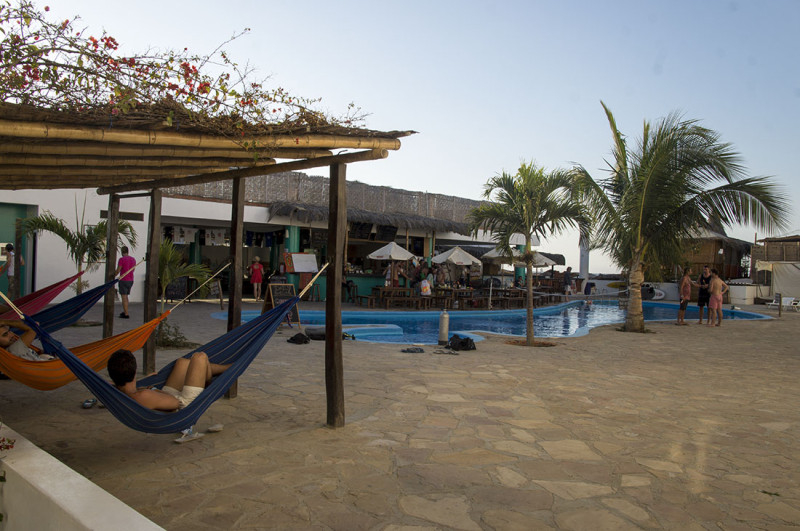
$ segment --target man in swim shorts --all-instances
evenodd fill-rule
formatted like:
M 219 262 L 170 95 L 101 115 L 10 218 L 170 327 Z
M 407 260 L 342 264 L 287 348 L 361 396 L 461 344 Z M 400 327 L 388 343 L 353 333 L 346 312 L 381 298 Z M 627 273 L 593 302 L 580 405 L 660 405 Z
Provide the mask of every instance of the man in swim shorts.
M 691 268 L 687 267 L 684 271 L 684 274 L 681 280 L 679 289 L 680 297 L 680 304 L 677 321 L 676 325 L 686 325 L 684 318 L 686 310 L 690 301 L 691 291 L 692 287 L 695 283 L 692 281 L 690 276 L 692 272 Z
M 710 296 L 709 291 L 709 285 L 711 278 L 711 274 L 709 270 L 709 266 L 705 265 L 704 264 L 701 275 L 700 273 L 696 284 L 699 286 L 698 295 L 699 319 L 698 324 L 703 324 L 703 310 L 705 306 L 708 306 Z M 707 320 L 710 319 L 710 311 L 709 309 L 708 314 Z
M 720 326 L 723 318 L 722 303 L 724 294 L 728 291 L 729 287 L 719 276 L 716 269 L 712 269 L 711 272 L 712 277 L 709 286 L 710 299 L 708 305 L 709 311 L 708 326 Z
M 190 359 L 180 357 L 176 362 L 162 389 L 148 388 L 137 388 L 136 381 L 136 374 L 137 368 L 136 359 L 130 351 L 121 349 L 113 353 L 109 359 L 107 370 L 116 387 L 142 405 L 151 409 L 162 411 L 174 411 L 187 406 L 204 390 L 213 377 L 225 371 L 230 366 L 211 363 L 204 352 L 195 352 Z

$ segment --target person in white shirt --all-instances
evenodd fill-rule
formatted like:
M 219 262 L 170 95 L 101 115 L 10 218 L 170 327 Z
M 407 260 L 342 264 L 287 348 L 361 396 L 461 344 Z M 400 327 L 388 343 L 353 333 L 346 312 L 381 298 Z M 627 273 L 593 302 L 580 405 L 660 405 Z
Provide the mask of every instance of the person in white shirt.
M 55 357 L 45 354 L 40 354 L 30 346 L 36 338 L 36 332 L 21 320 L 0 320 L 0 347 L 6 350 L 17 357 L 31 361 L 45 361 L 53 359 Z M 12 332 L 11 327 L 23 331 L 22 335 L 18 336 Z

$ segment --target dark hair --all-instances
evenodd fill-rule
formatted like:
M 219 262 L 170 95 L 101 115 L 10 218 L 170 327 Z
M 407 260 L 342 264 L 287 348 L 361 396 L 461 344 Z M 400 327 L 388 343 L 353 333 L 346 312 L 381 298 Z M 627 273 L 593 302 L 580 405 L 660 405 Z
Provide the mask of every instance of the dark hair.
M 127 246 L 122 246 L 121 249 L 122 254 L 128 254 L 129 250 Z
M 14 249 L 14 245 L 11 243 L 7 243 L 5 247 L 6 250 L 9 251 L 13 251 Z
M 712 268 L 711 271 L 712 274 L 717 274 L 718 276 L 718 270 L 716 268 Z
M 129 350 L 123 349 L 119 349 L 110 356 L 107 367 L 108 373 L 115 385 L 120 387 L 134 380 L 136 375 L 137 365 L 135 357 Z

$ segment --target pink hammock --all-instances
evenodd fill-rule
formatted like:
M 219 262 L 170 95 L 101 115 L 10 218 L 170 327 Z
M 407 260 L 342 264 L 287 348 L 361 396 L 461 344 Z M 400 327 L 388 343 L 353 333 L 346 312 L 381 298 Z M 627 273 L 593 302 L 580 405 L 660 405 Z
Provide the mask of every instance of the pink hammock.
M 84 273 L 82 271 L 64 280 L 60 281 L 29 294 L 14 300 L 14 305 L 27 315 L 32 315 L 40 311 L 73 282 Z M 0 315 L 0 319 L 19 319 L 18 315 L 12 310 L 9 310 L 7 306 L 0 304 L 0 312 L 5 312 Z

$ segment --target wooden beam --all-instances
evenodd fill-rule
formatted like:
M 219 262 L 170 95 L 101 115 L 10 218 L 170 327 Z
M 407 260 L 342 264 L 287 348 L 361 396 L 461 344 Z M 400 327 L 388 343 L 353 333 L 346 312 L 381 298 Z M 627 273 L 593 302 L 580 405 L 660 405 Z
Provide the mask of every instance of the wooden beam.
M 275 160 L 270 158 L 248 159 L 213 158 L 159 157 L 103 157 L 44 155 L 27 155 L 5 154 L 0 161 L 0 167 L 8 166 L 25 167 L 76 166 L 82 166 L 91 168 L 120 167 L 181 167 L 185 166 L 216 167 L 228 169 L 233 166 L 240 167 L 251 167 L 274 164 Z
M 152 190 L 149 215 L 146 262 L 146 272 L 144 306 L 144 323 L 157 318 L 158 280 L 159 256 L 161 237 L 161 216 L 162 194 L 160 189 Z M 155 371 L 155 350 L 156 334 L 151 334 L 144 347 L 142 368 L 144 375 Z
M 320 148 L 272 149 L 229 149 L 141 146 L 122 144 L 77 141 L 73 142 L 58 141 L 56 142 L 6 142 L 0 143 L 0 153 L 42 155 L 121 157 L 145 157 L 206 158 L 226 158 L 240 160 L 252 160 L 259 157 L 299 159 L 312 158 L 332 155 L 330 150 Z
M 331 427 L 343 427 L 345 423 L 345 415 L 342 348 L 341 295 L 344 264 L 347 207 L 346 202 L 346 164 L 335 164 L 330 167 L 329 213 L 328 226 L 328 256 L 330 265 L 327 270 L 325 327 L 326 333 L 325 356 L 325 372 L 327 407 L 327 425 Z
M 53 123 L 0 120 L 0 136 L 54 140 L 77 140 L 163 146 L 178 146 L 202 148 L 224 148 L 229 149 L 242 148 L 244 141 L 266 149 L 278 148 L 371 149 L 385 149 L 396 150 L 400 148 L 400 141 L 395 138 L 375 137 L 351 135 L 321 135 L 317 134 L 295 135 L 284 134 L 253 137 L 242 137 L 241 141 L 216 136 L 175 132 L 171 131 L 138 130 L 58 124 Z
M 118 228 L 120 210 L 120 196 L 111 193 L 109 200 L 107 226 L 105 277 L 105 282 L 111 282 L 115 277 L 117 254 Z M 109 289 L 104 296 L 103 313 L 102 337 L 106 338 L 113 335 L 113 331 L 115 311 L 115 301 L 117 289 Z
M 12 165 L 0 165 L 0 176 L 28 177 L 33 179 L 45 177 L 79 177 L 109 178 L 120 177 L 131 177 L 140 176 L 139 181 L 147 177 L 153 179 L 163 175 L 170 178 L 181 175 L 194 175 L 225 171 L 229 171 L 230 166 L 226 164 L 219 166 L 207 164 L 201 167 L 189 168 L 181 166 L 141 167 L 120 166 L 114 167 L 77 167 L 63 166 L 59 167 L 47 166 Z M 247 169 L 256 170 L 261 167 Z
M 233 179 L 230 239 L 230 259 L 232 264 L 230 269 L 229 282 L 228 318 L 227 329 L 229 331 L 241 325 L 242 302 L 243 264 L 243 252 L 242 248 L 243 236 L 243 226 L 245 199 L 245 178 Z M 235 398 L 238 393 L 238 379 L 231 386 L 226 393 L 226 398 Z
M 376 149 L 326 157 L 282 163 L 264 167 L 234 170 L 205 175 L 198 175 L 190 177 L 145 181 L 138 183 L 133 183 L 117 186 L 104 186 L 97 189 L 97 193 L 101 195 L 112 193 L 120 193 L 156 187 L 163 188 L 186 185 L 201 184 L 221 180 L 227 178 L 232 179 L 244 177 L 251 177 L 312 168 L 335 164 L 341 164 L 387 158 L 388 151 L 381 149 Z

